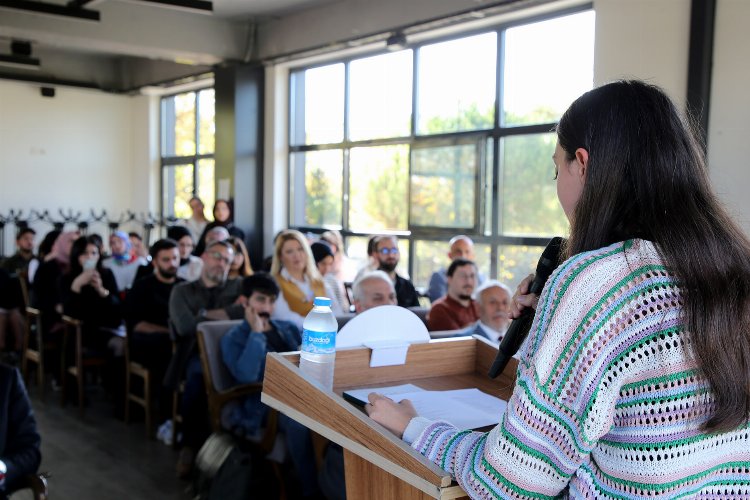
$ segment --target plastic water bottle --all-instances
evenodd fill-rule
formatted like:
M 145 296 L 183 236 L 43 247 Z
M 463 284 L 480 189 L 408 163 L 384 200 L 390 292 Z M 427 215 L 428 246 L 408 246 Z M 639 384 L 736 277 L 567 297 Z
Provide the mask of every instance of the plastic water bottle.
M 303 323 L 302 345 L 301 349 L 300 370 L 307 376 L 319 382 L 324 388 L 331 390 L 333 386 L 333 379 L 335 359 L 335 342 L 338 325 L 337 321 L 330 307 L 331 299 L 324 297 L 315 297 L 312 310 L 308 314 Z

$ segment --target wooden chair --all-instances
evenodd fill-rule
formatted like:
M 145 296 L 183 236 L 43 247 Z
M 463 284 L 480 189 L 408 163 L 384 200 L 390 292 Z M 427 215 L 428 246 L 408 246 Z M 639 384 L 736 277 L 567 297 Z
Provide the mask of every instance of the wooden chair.
M 28 368 L 28 362 L 36 363 L 37 379 L 37 383 L 41 395 L 44 396 L 44 344 L 42 336 L 42 331 L 41 312 L 35 308 L 28 306 L 26 308 L 26 333 L 23 344 L 22 364 L 21 368 L 23 377 L 25 381 L 27 380 Z M 35 338 L 36 345 L 33 349 L 30 344 L 32 336 Z
M 125 397 L 124 420 L 127 425 L 130 421 L 130 402 L 136 403 L 144 409 L 145 417 L 145 425 L 146 435 L 149 440 L 153 437 L 151 416 L 152 404 L 150 371 L 141 364 L 130 360 L 128 336 L 127 333 L 124 339 L 125 371 Z M 141 377 L 143 386 L 142 396 L 131 392 L 131 376 Z
M 63 341 L 61 372 L 61 382 L 62 386 L 61 397 L 61 406 L 65 405 L 67 394 L 67 375 L 69 374 L 75 377 L 77 382 L 79 413 L 82 418 L 84 414 L 84 394 L 85 368 L 103 367 L 106 363 L 106 358 L 98 356 L 84 356 L 83 349 L 83 345 L 82 321 L 65 315 L 62 318 L 65 327 Z M 67 366 L 66 360 L 68 343 L 70 341 L 73 336 L 74 348 L 74 364 Z

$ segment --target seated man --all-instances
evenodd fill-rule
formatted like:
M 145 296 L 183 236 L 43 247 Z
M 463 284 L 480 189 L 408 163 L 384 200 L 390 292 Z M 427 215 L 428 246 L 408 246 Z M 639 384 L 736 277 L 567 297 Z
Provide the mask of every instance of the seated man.
M 34 248 L 34 239 L 36 232 L 32 229 L 28 227 L 23 227 L 18 232 L 16 238 L 16 244 L 17 250 L 15 254 L 2 262 L 2 267 L 11 274 L 16 274 L 27 271 L 29 264 L 35 257 L 33 252 Z
M 37 431 L 35 418 L 22 379 L 18 370 L 4 365 L 0 365 L 0 498 L 5 498 L 6 493 L 14 490 L 23 476 L 36 473 L 41 461 L 40 444 L 40 436 Z
M 293 322 L 270 319 L 277 298 L 280 292 L 277 283 L 266 273 L 258 273 L 243 279 L 243 294 L 247 299 L 244 321 L 227 332 L 221 341 L 222 357 L 227 368 L 239 384 L 258 382 L 263 380 L 267 352 L 284 352 L 298 350 L 301 343 L 301 333 Z M 283 415 L 279 414 L 279 428 L 284 433 L 287 448 L 302 485 L 304 496 L 315 495 L 317 488 L 315 461 L 309 429 Z M 269 408 L 260 401 L 260 394 L 253 394 L 245 399 L 243 405 L 236 407 L 230 416 L 231 426 L 249 436 L 256 435 L 264 423 Z
M 153 267 L 151 274 L 136 281 L 125 299 L 124 315 L 128 332 L 131 359 L 141 364 L 150 371 L 152 381 L 159 383 L 156 389 L 159 394 L 159 420 L 166 420 L 171 409 L 171 395 L 161 389 L 161 382 L 171 358 L 172 344 L 169 334 L 169 299 L 173 287 L 182 280 L 176 276 L 179 259 L 179 255 L 176 241 L 169 239 L 161 239 L 154 243 L 150 250 Z
M 459 258 L 475 261 L 474 245 L 473 241 L 467 236 L 463 235 L 453 236 L 449 242 L 449 251 L 447 255 L 452 261 Z M 430 278 L 427 294 L 431 302 L 434 302 L 447 294 L 447 268 L 442 268 L 433 273 Z M 479 285 L 484 282 L 484 276 L 479 272 L 477 276 Z
M 353 300 L 355 308 L 355 312 L 358 314 L 377 306 L 386 305 L 397 305 L 396 294 L 393 283 L 385 272 L 381 271 L 370 271 L 362 275 L 356 280 L 352 286 Z
M 448 282 L 447 295 L 434 302 L 427 316 L 428 331 L 455 330 L 467 327 L 479 319 L 479 310 L 477 304 L 471 297 L 476 285 L 477 266 L 472 261 L 460 258 L 452 262 L 447 271 L 447 278 Z
M 414 307 L 419 306 L 419 297 L 417 291 L 410 280 L 401 276 L 396 273 L 396 269 L 400 260 L 400 256 L 397 237 L 393 236 L 380 236 L 375 241 L 375 255 L 379 263 L 378 269 L 388 274 L 394 285 L 398 305 L 402 307 Z
M 497 344 L 501 341 L 511 321 L 510 314 L 511 308 L 512 292 L 506 285 L 495 280 L 488 280 L 474 292 L 474 299 L 479 307 L 480 320 L 463 334 L 482 336 Z

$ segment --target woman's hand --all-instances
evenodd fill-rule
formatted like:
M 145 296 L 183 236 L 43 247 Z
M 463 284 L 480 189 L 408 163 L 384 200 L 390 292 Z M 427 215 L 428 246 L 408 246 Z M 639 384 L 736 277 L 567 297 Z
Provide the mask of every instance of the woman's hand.
M 369 404 L 365 405 L 365 409 L 369 416 L 375 421 L 381 424 L 400 438 L 402 438 L 405 430 L 412 418 L 416 417 L 417 413 L 412 403 L 408 400 L 403 400 L 399 403 L 396 403 L 391 399 L 374 392 L 368 395 Z
M 91 284 L 95 272 L 98 277 L 98 273 L 95 269 L 91 269 L 82 271 L 73 281 L 71 285 L 71 290 L 76 293 L 80 293 L 82 287 Z
M 109 291 L 103 286 L 103 282 L 100 274 L 94 269 L 92 277 L 90 284 L 101 297 L 106 297 L 109 295 Z
M 529 288 L 535 276 L 534 274 L 530 274 L 520 282 L 512 298 L 510 317 L 515 319 L 521 316 L 523 310 L 527 308 L 536 309 L 539 297 L 536 295 L 529 293 Z

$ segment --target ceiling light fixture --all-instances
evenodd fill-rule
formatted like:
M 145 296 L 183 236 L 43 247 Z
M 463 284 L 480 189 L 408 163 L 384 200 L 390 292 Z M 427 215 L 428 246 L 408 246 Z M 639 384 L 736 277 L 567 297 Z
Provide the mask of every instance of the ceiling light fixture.
M 40 59 L 32 57 L 32 50 L 30 42 L 13 40 L 11 43 L 11 54 L 0 54 L 0 66 L 19 69 L 38 70 L 40 69 Z

